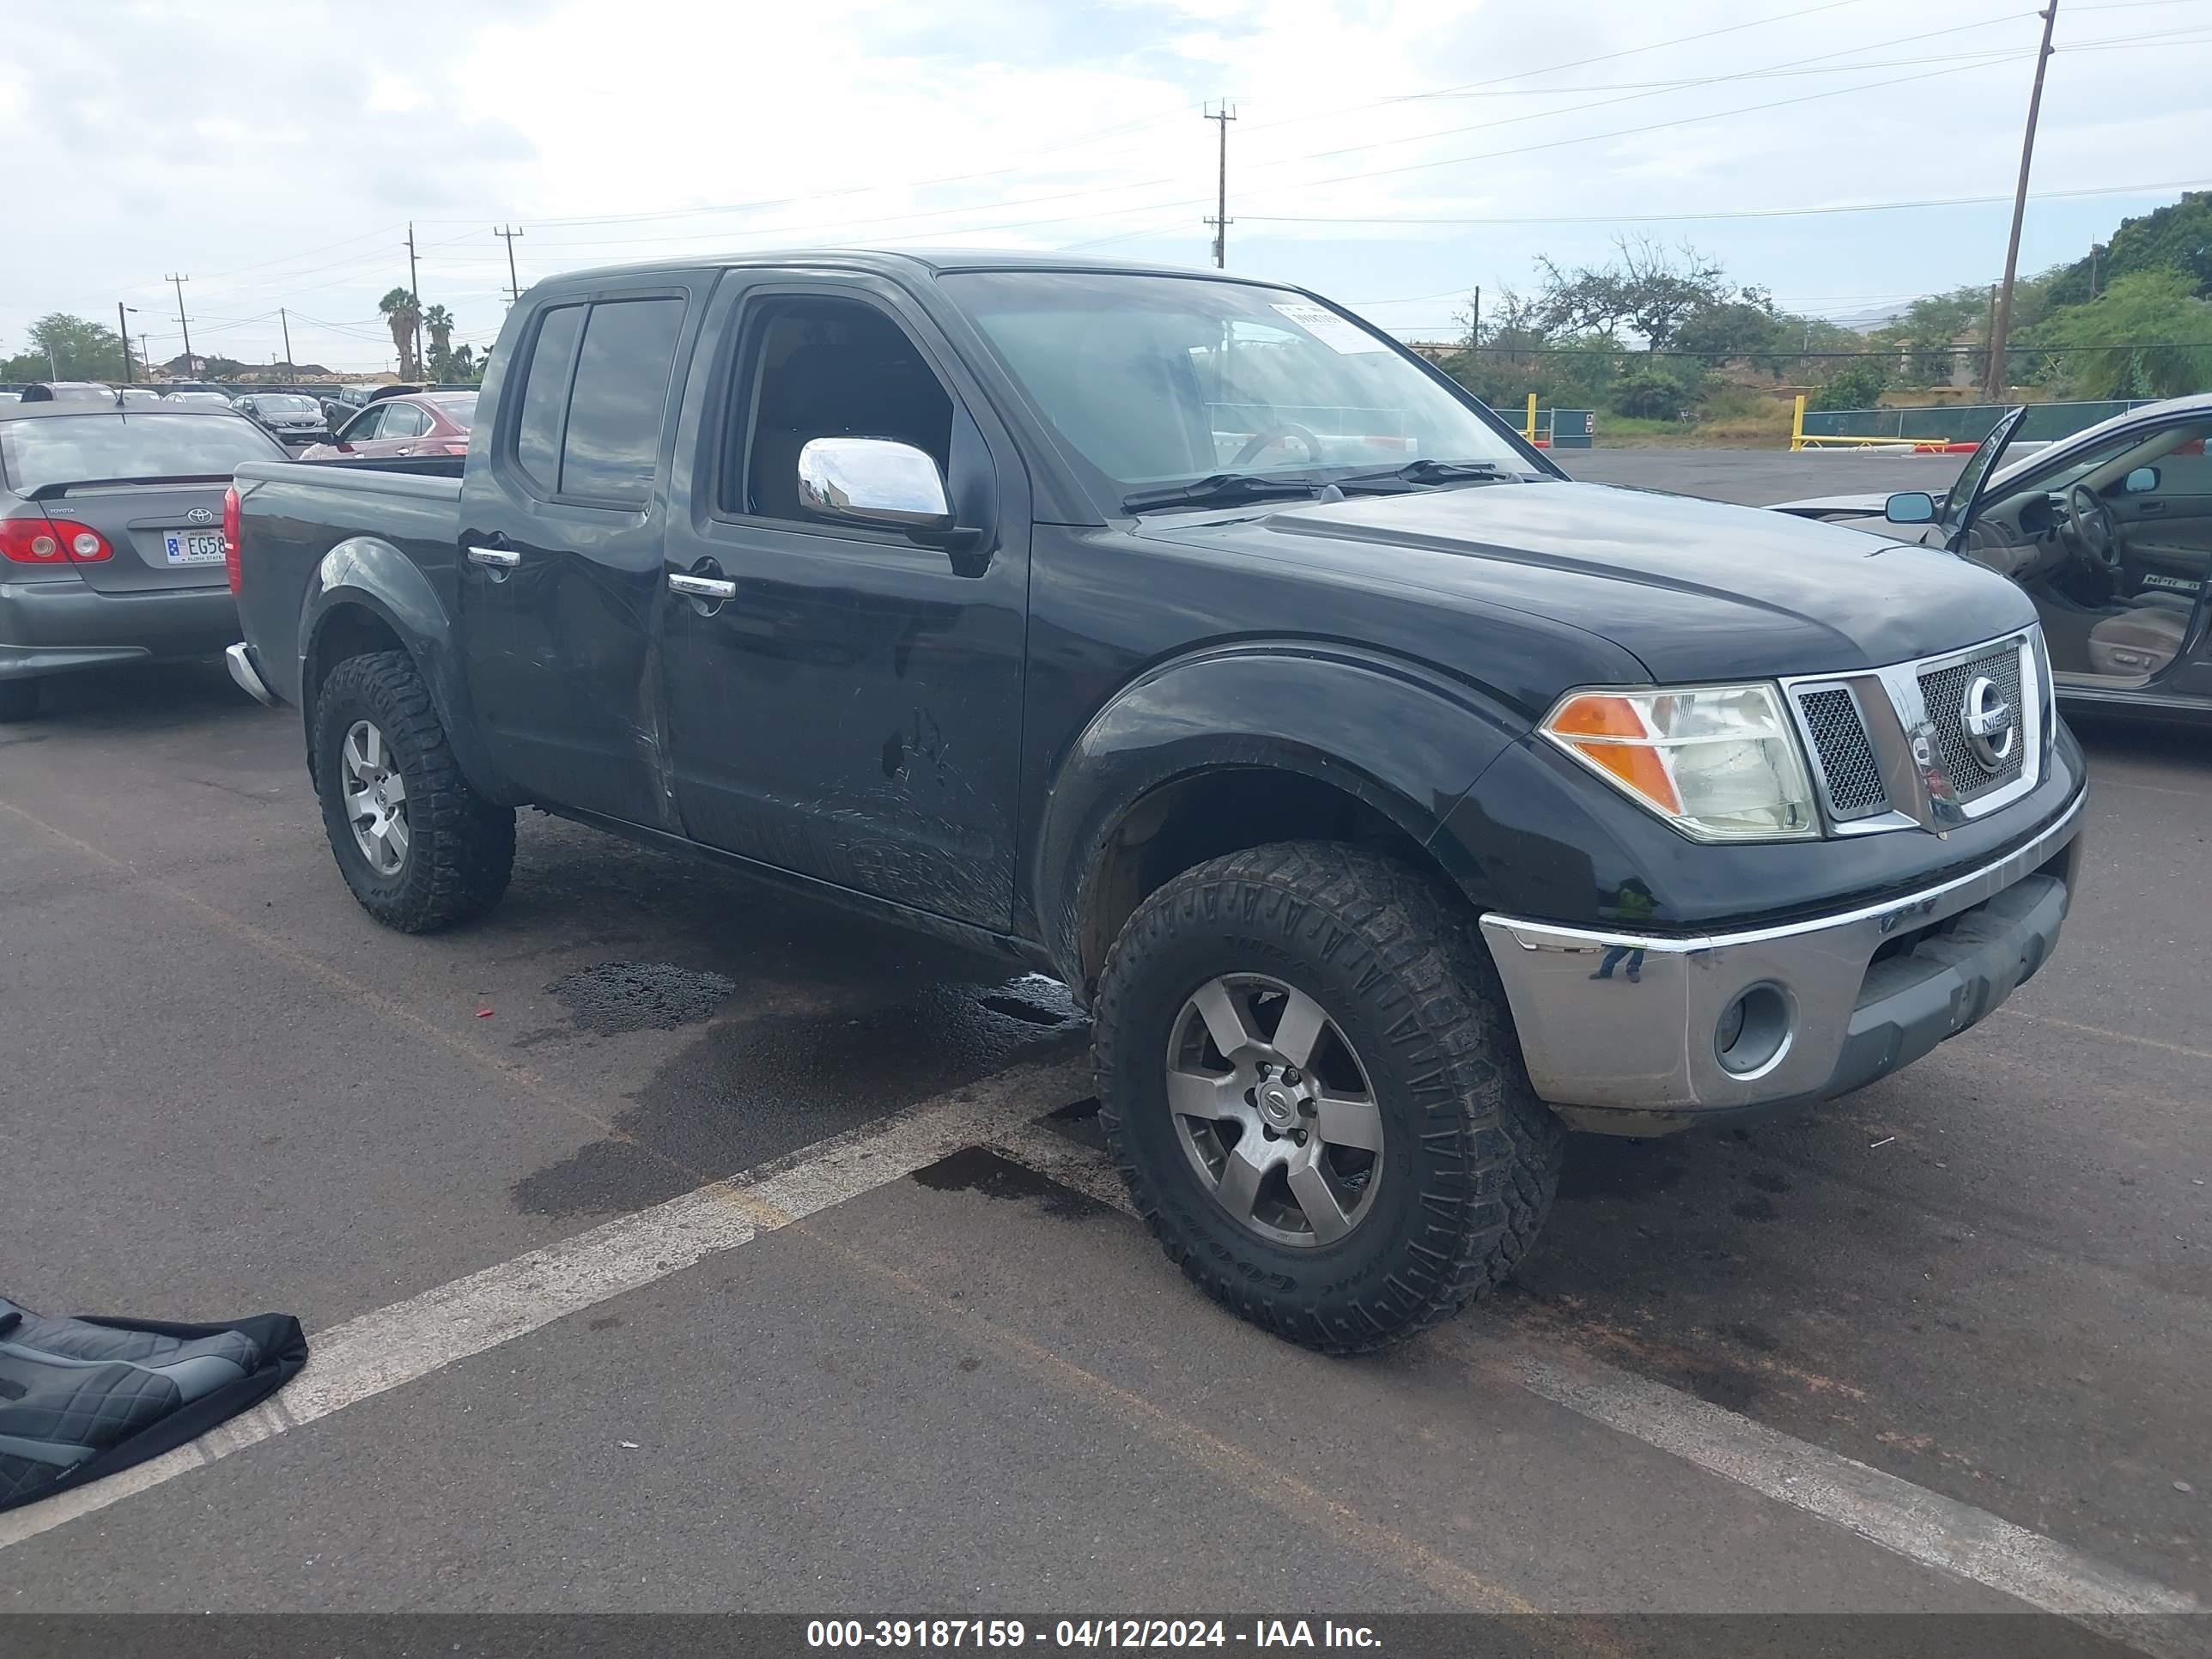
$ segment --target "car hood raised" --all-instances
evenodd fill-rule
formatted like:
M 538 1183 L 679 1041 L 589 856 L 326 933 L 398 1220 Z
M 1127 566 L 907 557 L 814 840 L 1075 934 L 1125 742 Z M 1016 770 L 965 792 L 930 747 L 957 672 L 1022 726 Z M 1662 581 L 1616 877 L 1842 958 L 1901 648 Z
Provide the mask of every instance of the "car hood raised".
M 1661 683 L 1842 672 L 1907 660 L 1976 642 L 2034 621 L 2033 605 L 2007 581 L 1948 552 L 1894 543 L 1762 509 L 1612 486 L 1547 481 L 1432 490 L 1184 520 L 1151 519 L 1140 533 L 1176 543 L 1352 574 L 1559 619 L 1607 638 L 1634 654 Z

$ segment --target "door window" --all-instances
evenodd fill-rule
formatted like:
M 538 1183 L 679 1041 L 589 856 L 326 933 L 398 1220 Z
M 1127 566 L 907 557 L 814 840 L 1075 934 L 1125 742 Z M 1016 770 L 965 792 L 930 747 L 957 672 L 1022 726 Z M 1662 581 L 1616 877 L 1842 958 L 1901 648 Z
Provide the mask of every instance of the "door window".
M 411 404 L 392 404 L 386 410 L 380 436 L 386 439 L 402 439 L 419 436 L 428 431 L 429 423 L 427 416 L 422 410 Z
M 591 307 L 579 351 L 561 458 L 558 491 L 566 495 L 642 506 L 650 494 L 664 424 L 665 408 L 684 312 L 684 301 L 671 298 L 596 303 Z
M 386 411 L 383 406 L 377 406 L 364 411 L 345 425 L 338 435 L 341 441 L 349 443 L 358 443 L 373 440 L 378 436 L 381 422 Z
M 516 424 L 516 460 L 522 472 L 546 495 L 558 493 L 562 434 L 577 343 L 582 331 L 585 307 L 579 305 L 550 308 L 542 316 L 527 368 Z
M 747 328 L 746 371 L 738 377 L 731 422 L 732 449 L 724 472 L 723 510 L 798 522 L 821 523 L 800 506 L 798 491 L 798 457 L 808 441 L 826 436 L 866 436 L 903 441 L 931 455 L 942 472 L 949 471 L 953 400 L 919 349 L 891 317 L 871 304 L 850 299 L 775 297 L 764 301 Z

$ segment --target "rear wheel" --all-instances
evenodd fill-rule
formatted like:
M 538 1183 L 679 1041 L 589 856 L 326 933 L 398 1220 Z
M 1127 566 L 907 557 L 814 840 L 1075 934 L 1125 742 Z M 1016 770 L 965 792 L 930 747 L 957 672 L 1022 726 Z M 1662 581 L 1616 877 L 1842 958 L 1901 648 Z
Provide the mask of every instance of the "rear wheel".
M 514 848 L 514 812 L 483 801 L 461 774 L 423 681 L 406 653 L 393 650 L 341 661 L 324 684 L 316 708 L 316 775 L 327 835 L 342 872 L 358 901 L 380 922 L 404 933 L 428 932 L 474 918 L 496 904 L 510 878 Z
M 1330 1352 L 1367 1351 L 1419 1333 L 1503 1280 L 1537 1235 L 1555 1190 L 1565 1132 L 1529 1087 L 1492 964 L 1454 901 L 1405 864 L 1333 843 L 1287 843 L 1236 854 L 1188 871 L 1146 900 L 1113 946 L 1101 981 L 1095 1022 L 1102 1123 L 1136 1206 L 1186 1276 L 1232 1310 L 1283 1336 Z
M 40 682 L 34 678 L 0 680 L 0 721 L 25 721 L 34 718 L 38 708 Z

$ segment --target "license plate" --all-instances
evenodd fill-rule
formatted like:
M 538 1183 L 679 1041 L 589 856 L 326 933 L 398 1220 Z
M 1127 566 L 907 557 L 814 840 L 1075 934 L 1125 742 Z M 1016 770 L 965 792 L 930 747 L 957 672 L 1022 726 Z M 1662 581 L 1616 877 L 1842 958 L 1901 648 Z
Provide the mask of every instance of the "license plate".
M 224 556 L 222 539 L 219 532 L 166 532 L 163 538 L 167 563 L 173 567 L 217 564 L 222 562 Z

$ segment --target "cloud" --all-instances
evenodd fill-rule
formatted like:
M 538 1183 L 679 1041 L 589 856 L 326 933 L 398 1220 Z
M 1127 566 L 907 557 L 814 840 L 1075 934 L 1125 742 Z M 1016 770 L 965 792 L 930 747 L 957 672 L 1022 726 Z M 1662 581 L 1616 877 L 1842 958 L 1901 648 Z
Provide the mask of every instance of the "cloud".
M 1366 302 L 1395 327 L 1449 323 L 1451 301 L 1404 298 L 1525 280 L 1535 253 L 1592 258 L 1614 227 L 1564 221 L 2008 191 L 2037 25 L 1996 0 L 1929 9 L 1917 0 L 1844 0 L 1809 9 L 1775 0 L 1584 0 L 1570 10 L 1530 0 L 1139 0 L 1083 6 L 951 0 L 925 9 L 845 0 L 775 8 L 650 0 L 501 1 L 447 9 L 429 33 L 347 6 L 15 1 L 0 89 L 0 144 L 40 234 L 0 246 L 0 345 L 46 310 L 107 317 L 119 295 L 175 350 L 170 271 L 188 271 L 195 346 L 265 358 L 286 307 L 301 356 L 372 368 L 388 349 L 374 301 L 406 276 L 405 223 L 415 222 L 423 297 L 453 308 L 462 339 L 485 342 L 500 326 L 507 254 L 491 227 L 520 222 L 522 280 L 580 264 L 797 243 L 993 243 L 1203 262 L 1218 135 L 1200 106 L 1229 98 L 1231 264 Z M 2051 65 L 2035 179 L 2051 190 L 2198 177 L 2199 93 L 2212 33 L 2177 8 L 2061 15 L 2063 52 Z M 2002 260 L 2005 208 L 1656 226 L 1721 252 L 1738 276 L 1843 311 L 1863 296 L 1985 280 Z M 2070 256 L 2148 198 L 2039 202 L 2028 218 L 2027 266 Z

